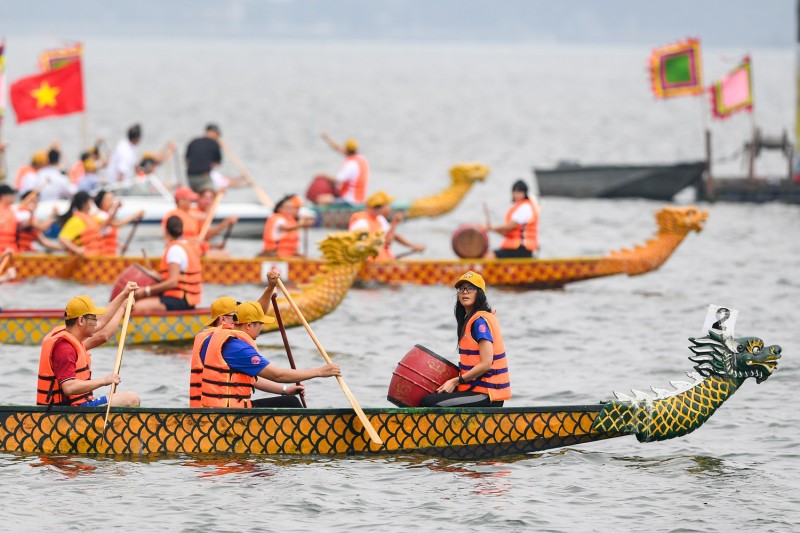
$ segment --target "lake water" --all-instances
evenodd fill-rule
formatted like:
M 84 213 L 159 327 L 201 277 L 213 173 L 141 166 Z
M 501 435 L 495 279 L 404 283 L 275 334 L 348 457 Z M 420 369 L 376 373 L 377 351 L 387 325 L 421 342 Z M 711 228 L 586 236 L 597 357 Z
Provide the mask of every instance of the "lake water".
M 776 374 L 762 385 L 749 381 L 698 431 L 678 440 L 643 445 L 628 437 L 501 461 L 457 462 L 410 456 L 383 458 L 173 458 L 129 461 L 1 454 L 3 505 L 0 509 L 0 530 L 79 530 L 102 527 L 147 531 L 366 530 L 396 531 L 456 528 L 546 531 L 795 531 L 800 520 L 797 389 L 799 338 L 795 304 L 800 293 L 800 211 L 796 206 L 715 204 L 702 234 L 691 234 L 660 270 L 638 277 L 616 277 L 573 284 L 562 290 L 521 292 L 488 289 L 489 300 L 503 326 L 514 386 L 513 406 L 597 403 L 617 391 L 665 386 L 691 369 L 687 337 L 700 334 L 708 303 L 738 309 L 737 333 L 783 345 L 784 355 Z M 173 140 L 183 146 L 211 120 L 219 123 L 229 143 L 272 197 L 303 190 L 314 173 L 335 171 L 341 160 L 318 139 L 321 132 L 358 139 L 373 168 L 371 190 L 384 189 L 404 201 L 442 189 L 450 165 L 463 160 L 491 164 L 493 173 L 453 212 L 441 218 L 410 221 L 400 228 L 404 237 L 428 244 L 424 257 L 454 257 L 448 240 L 457 224 L 482 221 L 484 201 L 498 221 L 507 208 L 512 181 L 561 159 L 614 163 L 702 159 L 703 124 L 713 127 L 717 155 L 736 153 L 753 124 L 747 115 L 712 124 L 704 116 L 704 99 L 653 100 L 645 67 L 649 49 L 503 45 L 87 41 L 86 74 L 89 132 L 114 143 L 135 120 L 144 124 L 143 151 Z M 338 310 L 312 326 L 363 407 L 382 407 L 395 363 L 417 342 L 455 360 L 454 292 L 451 288 L 406 286 L 351 291 Z M 655 229 L 653 214 L 662 204 L 640 200 L 610 201 L 542 200 L 541 243 L 545 257 L 593 255 L 643 242 Z M 124 352 L 123 387 L 139 391 L 146 406 L 185 406 L 190 348 L 130 347 Z M 755 123 L 772 135 L 793 127 L 793 55 L 791 50 L 752 50 L 755 80 Z M 56 138 L 73 160 L 80 147 L 81 118 L 71 117 L 5 128 L 11 169 Z M 111 288 L 42 280 L 0 287 L 0 306 L 59 307 L 72 295 L 87 292 L 102 302 Z M 0 377 L 1 403 L 31 403 L 38 361 L 37 348 L 0 346 L 8 371 Z M 32 72 L 40 42 L 8 40 L 10 79 Z M 309 406 L 348 406 L 333 379 L 308 383 Z M 706 49 L 704 57 L 706 79 L 722 75 L 744 51 Z M 299 367 L 318 366 L 321 360 L 303 330 L 288 332 Z M 255 299 L 261 289 L 244 285 L 207 288 L 204 303 L 224 294 Z M 268 357 L 285 366 L 278 334 L 258 339 Z M 94 350 L 95 372 L 110 372 L 116 349 Z M 254 255 L 260 243 L 241 240 L 230 245 L 236 255 Z M 758 162 L 762 172 L 783 172 L 781 159 L 768 156 Z M 742 172 L 741 163 L 733 160 L 719 166 L 722 173 Z M 157 254 L 158 242 L 141 243 Z

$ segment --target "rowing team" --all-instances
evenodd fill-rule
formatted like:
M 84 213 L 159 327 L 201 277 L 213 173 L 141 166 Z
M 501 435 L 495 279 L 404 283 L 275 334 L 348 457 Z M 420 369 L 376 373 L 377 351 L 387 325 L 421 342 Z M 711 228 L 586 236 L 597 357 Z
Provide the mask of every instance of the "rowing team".
M 223 297 L 213 302 L 207 327 L 196 336 L 192 352 L 189 394 L 189 407 L 230 408 L 271 407 L 301 407 L 298 397 L 305 394 L 304 381 L 321 377 L 341 376 L 340 365 L 333 363 L 310 369 L 279 368 L 261 355 L 255 342 L 265 325 L 276 322 L 266 311 L 280 276 L 273 271 L 268 274 L 268 284 L 258 301 L 237 302 L 233 297 Z M 92 360 L 89 350 L 108 342 L 123 318 L 123 302 L 140 287 L 134 282 L 129 283 L 111 302 L 107 308 L 97 308 L 89 296 L 78 296 L 68 301 L 64 315 L 64 324 L 56 327 L 45 337 L 41 350 L 36 399 L 37 404 L 88 407 L 107 405 L 135 407 L 140 405 L 140 398 L 135 392 L 126 391 L 95 397 L 93 393 L 100 387 L 120 383 L 121 377 L 115 373 L 99 378 L 92 378 Z M 499 324 L 487 301 L 485 280 L 478 274 L 470 270 L 455 282 L 456 294 L 455 311 L 460 359 L 459 375 L 441 384 L 436 391 L 422 399 L 422 407 L 451 406 L 473 407 L 500 406 L 512 396 L 507 358 Z M 253 401 L 252 395 L 255 389 L 273 394 Z

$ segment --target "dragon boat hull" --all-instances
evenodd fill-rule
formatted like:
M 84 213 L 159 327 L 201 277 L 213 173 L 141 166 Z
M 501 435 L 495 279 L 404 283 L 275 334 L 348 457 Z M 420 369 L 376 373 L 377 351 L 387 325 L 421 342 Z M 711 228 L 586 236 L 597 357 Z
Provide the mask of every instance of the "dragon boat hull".
M 603 256 L 547 259 L 461 260 L 398 260 L 383 262 L 369 261 L 362 264 L 357 276 L 357 282 L 404 283 L 424 285 L 448 284 L 465 270 L 473 270 L 482 274 L 489 284 L 535 289 L 559 287 L 578 281 L 619 274 L 638 275 L 658 269 L 691 231 L 701 231 L 708 212 L 691 207 L 662 209 L 656 215 L 659 227 L 658 233 L 646 243 L 633 249 L 611 252 Z M 288 280 L 298 283 L 307 283 L 322 271 L 324 262 L 319 260 L 294 258 L 283 261 L 256 259 L 203 259 L 203 275 L 206 282 L 219 284 L 264 283 L 266 274 L 271 266 L 276 265 Z M 71 268 L 70 257 L 34 254 L 17 256 L 16 260 L 18 278 L 22 279 L 40 276 L 63 277 L 68 270 L 70 279 L 78 282 L 113 284 L 125 268 L 134 262 L 145 263 L 142 259 L 127 257 L 108 257 L 86 258 L 75 268 Z M 151 268 L 157 268 L 157 259 L 153 258 L 147 265 Z

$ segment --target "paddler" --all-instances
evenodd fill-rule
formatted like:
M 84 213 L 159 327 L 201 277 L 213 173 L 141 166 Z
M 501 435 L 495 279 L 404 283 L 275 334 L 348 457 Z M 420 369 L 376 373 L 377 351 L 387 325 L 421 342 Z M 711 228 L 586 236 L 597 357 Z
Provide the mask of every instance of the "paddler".
M 16 192 L 13 188 L 3 182 L 0 186 L 0 254 L 9 251 L 15 254 L 18 250 L 17 243 L 17 235 L 18 221 L 17 214 L 12 207 L 16 198 Z
M 422 398 L 420 407 L 501 407 L 505 400 L 511 399 L 511 390 L 507 359 L 501 330 L 498 322 L 486 298 L 486 285 L 483 277 L 471 270 L 459 277 L 455 284 L 456 294 L 455 314 L 457 322 L 458 351 L 460 356 L 458 376 L 447 381 L 437 389 L 436 393 L 430 394 Z
M 92 378 L 92 359 L 89 351 L 105 343 L 113 336 L 123 316 L 123 305 L 129 294 L 139 288 L 135 282 L 128 282 L 124 289 L 111 301 L 107 309 L 96 307 L 89 296 L 73 297 L 67 304 L 64 315 L 64 324 L 53 329 L 43 340 L 40 357 L 36 401 L 38 405 L 62 405 L 88 407 L 100 406 L 108 403 L 107 396 L 94 397 L 93 392 L 98 388 L 120 382 L 121 377 L 113 372 L 101 378 Z M 116 391 L 111 402 L 115 406 L 140 406 L 140 397 L 133 391 Z
M 493 251 L 489 250 L 484 257 L 488 259 L 517 258 L 532 258 L 538 249 L 538 227 L 540 210 L 538 205 L 528 195 L 528 185 L 522 180 L 517 180 L 512 187 L 512 200 L 513 204 L 506 214 L 504 223 L 496 227 L 488 223 L 485 227 L 486 231 L 493 231 L 505 236 L 500 248 Z
M 289 258 L 298 256 L 300 236 L 298 229 L 313 226 L 315 221 L 311 218 L 303 217 L 298 218 L 303 202 L 299 195 L 291 194 L 282 198 L 276 203 L 273 214 L 267 218 L 263 233 L 263 246 L 259 256 L 267 257 Z
M 143 218 L 145 211 L 141 210 L 125 218 L 117 219 L 116 215 L 122 204 L 120 200 L 116 199 L 113 192 L 101 189 L 94 198 L 94 202 L 98 209 L 94 214 L 95 218 L 101 223 L 101 241 L 102 255 L 113 256 L 119 255 L 118 228 L 126 225 Z
M 67 212 L 56 221 L 62 226 L 58 234 L 58 241 L 70 252 L 76 255 L 91 257 L 101 255 L 102 251 L 101 224 L 95 217 L 90 214 L 94 206 L 94 202 L 88 193 L 81 191 L 76 193 Z
M 202 266 L 199 253 L 196 246 L 183 238 L 183 220 L 177 216 L 170 216 L 166 222 L 166 230 L 170 238 L 160 262 L 160 273 L 163 281 L 138 289 L 134 306 L 134 311 L 145 314 L 156 312 L 193 309 L 200 303 L 202 295 Z
M 201 229 L 207 218 L 211 215 L 210 210 L 215 197 L 215 192 L 209 188 L 203 188 L 199 194 L 195 207 L 191 208 L 192 215 L 200 221 Z M 229 227 L 235 225 L 238 221 L 238 217 L 231 215 L 218 224 L 210 226 L 205 238 L 208 241 L 221 233 Z M 209 251 L 214 248 L 217 250 L 214 255 L 217 257 L 227 257 L 230 255 L 222 251 L 222 246 L 214 247 L 208 242 Z M 205 255 L 210 255 L 207 251 Z
M 206 329 L 202 330 L 194 339 L 191 362 L 189 396 L 189 406 L 195 408 L 201 407 L 201 398 L 202 376 L 204 366 L 201 352 L 205 354 L 204 346 L 208 338 L 217 330 L 221 328 L 233 329 L 236 321 L 236 306 L 241 303 L 230 297 L 223 297 L 213 301 L 210 308 L 211 314 L 211 319 L 205 323 Z M 278 271 L 273 270 L 268 273 L 268 284 L 258 301 L 262 311 L 266 313 L 273 293 L 280 275 Z M 304 385 L 290 385 L 286 387 L 286 395 L 304 394 Z M 274 390 L 283 390 L 282 385 L 275 385 Z
M 335 176 L 323 175 L 318 176 L 327 180 L 334 186 L 334 194 L 319 194 L 314 201 L 318 204 L 344 203 L 352 205 L 363 204 L 366 198 L 369 175 L 369 165 L 367 159 L 358 151 L 358 143 L 353 139 L 347 139 L 342 146 L 334 141 L 327 133 L 323 133 L 322 138 L 331 148 L 345 156 L 345 162 Z
M 395 255 L 390 250 L 391 244 L 396 241 L 416 252 L 421 252 L 425 250 L 424 246 L 415 244 L 396 233 L 396 227 L 404 219 L 400 212 L 393 214 L 391 224 L 387 219 L 392 209 L 391 204 L 394 199 L 383 191 L 379 191 L 368 197 L 366 211 L 354 212 L 350 219 L 348 227 L 348 231 L 364 230 L 374 233 L 382 232 L 384 236 L 384 244 L 375 260 L 382 261 L 394 259 Z
M 32 244 L 36 242 L 47 250 L 54 250 L 63 251 L 65 247 L 59 242 L 44 236 L 44 232 L 50 227 L 58 216 L 57 208 L 53 207 L 51 215 L 40 221 L 35 214 L 39 200 L 37 191 L 28 191 L 22 196 L 22 200 L 16 207 L 16 216 L 18 224 L 17 231 L 17 244 L 19 253 L 36 252 Z

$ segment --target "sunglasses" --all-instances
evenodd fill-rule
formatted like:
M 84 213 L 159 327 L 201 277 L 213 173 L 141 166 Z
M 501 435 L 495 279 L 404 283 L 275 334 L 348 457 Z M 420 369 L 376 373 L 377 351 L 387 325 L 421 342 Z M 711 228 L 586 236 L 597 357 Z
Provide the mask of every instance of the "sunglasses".
M 469 294 L 475 292 L 478 288 L 470 284 L 465 284 L 456 288 L 457 293 L 462 294 L 460 293 L 465 293 Z

